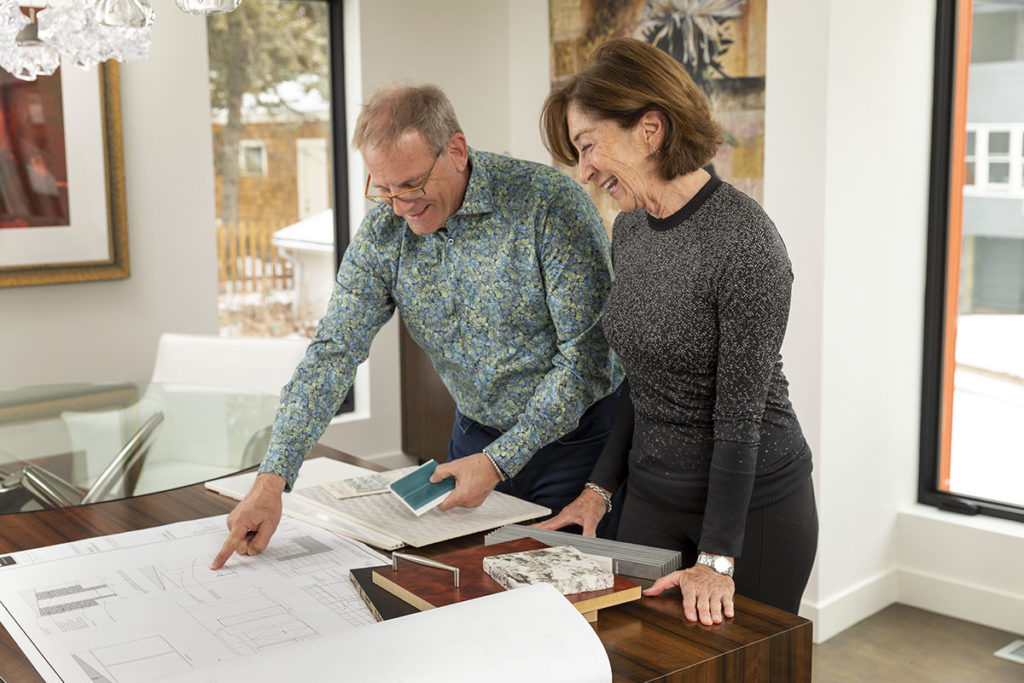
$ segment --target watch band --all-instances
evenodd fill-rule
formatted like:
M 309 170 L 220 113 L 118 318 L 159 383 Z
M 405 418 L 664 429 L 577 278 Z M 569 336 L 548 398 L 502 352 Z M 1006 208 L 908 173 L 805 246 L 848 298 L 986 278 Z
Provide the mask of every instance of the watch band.
M 712 555 L 704 552 L 700 552 L 697 559 L 697 564 L 701 564 L 707 566 L 717 573 L 730 577 L 734 575 L 734 564 L 728 557 L 721 555 Z

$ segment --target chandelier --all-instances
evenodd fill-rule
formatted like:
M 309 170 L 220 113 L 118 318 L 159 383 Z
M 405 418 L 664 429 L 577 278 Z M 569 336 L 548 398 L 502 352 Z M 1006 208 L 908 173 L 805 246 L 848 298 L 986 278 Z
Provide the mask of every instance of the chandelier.
M 154 12 L 146 0 L 0 0 L 0 67 L 19 79 L 31 81 L 40 76 L 53 74 L 61 63 L 70 63 L 85 69 L 110 59 L 124 62 L 142 59 L 148 56 Z M 174 0 L 183 12 L 201 15 L 229 12 L 237 8 L 242 0 Z M 21 2 L 27 5 L 27 15 L 21 8 Z

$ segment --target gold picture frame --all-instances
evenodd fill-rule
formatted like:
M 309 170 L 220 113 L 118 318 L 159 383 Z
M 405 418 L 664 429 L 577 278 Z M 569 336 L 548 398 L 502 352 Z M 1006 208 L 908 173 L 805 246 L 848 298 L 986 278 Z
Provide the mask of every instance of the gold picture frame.
M 12 287 L 85 282 L 128 278 L 130 274 L 126 210 L 119 74 L 117 62 L 111 60 L 98 66 L 98 82 L 92 73 L 62 68 L 64 113 L 73 112 L 73 118 L 65 114 L 63 121 L 69 140 L 67 152 L 67 187 L 72 194 L 69 225 L 56 227 L 22 227 L 0 230 L 0 287 Z M 101 178 L 94 172 L 101 162 L 104 173 Z M 74 231 L 74 241 L 67 237 Z M 76 259 L 76 252 L 85 256 Z

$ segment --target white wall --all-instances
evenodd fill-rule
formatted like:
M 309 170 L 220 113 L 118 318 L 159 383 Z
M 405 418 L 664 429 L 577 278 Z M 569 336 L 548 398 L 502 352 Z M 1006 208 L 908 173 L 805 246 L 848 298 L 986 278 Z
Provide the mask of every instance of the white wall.
M 825 208 L 825 177 L 821 172 L 825 159 L 827 60 L 808 56 L 827 53 L 828 34 L 818 28 L 827 24 L 829 16 L 828 3 L 804 3 L 772 0 L 767 12 L 764 198 L 766 209 L 776 224 L 786 244 L 793 264 L 794 278 L 789 325 L 782 353 L 792 401 L 814 456 L 814 477 L 819 509 L 821 505 L 821 429 L 822 290 Z M 777 38 L 791 32 L 800 33 L 801 50 L 792 50 L 793 41 Z M 816 593 L 817 577 L 817 571 L 811 577 L 805 595 Z
M 205 25 L 178 11 L 169 0 L 164 0 L 155 29 L 150 59 L 121 66 L 124 154 L 131 278 L 124 280 L 90 283 L 0 289 L 0 385 L 9 386 L 58 382 L 144 379 L 150 376 L 158 335 L 164 331 L 215 333 L 217 329 L 215 240 L 211 229 L 214 213 L 206 51 L 181 46 L 205 46 Z
M 916 505 L 933 54 L 934 0 L 807 3 L 796 0 L 774 0 L 768 6 L 768 47 L 765 204 L 789 244 L 796 274 L 792 322 L 784 354 L 797 408 L 816 451 L 816 481 L 821 528 L 817 565 L 801 611 L 815 621 L 816 639 L 824 640 L 895 600 L 1015 632 L 1024 632 L 1024 585 L 1018 568 L 1024 565 L 1024 525 L 991 519 L 965 518 Z M 999 557 L 996 570 L 976 558 Z
M 510 110 L 508 150 L 513 156 L 543 163 L 551 163 L 551 158 L 542 141 L 539 122 L 541 106 L 550 89 L 550 62 L 548 45 L 538 46 L 538 39 L 546 42 L 549 34 L 549 22 L 548 3 L 544 0 L 508 0 L 509 50 L 509 102 Z
M 367 96 L 380 87 L 393 82 L 432 83 L 441 87 L 451 99 L 470 145 L 480 149 L 501 152 L 509 150 L 509 44 L 507 0 L 447 0 L 443 2 L 410 2 L 406 0 L 360 0 L 362 79 L 363 94 Z

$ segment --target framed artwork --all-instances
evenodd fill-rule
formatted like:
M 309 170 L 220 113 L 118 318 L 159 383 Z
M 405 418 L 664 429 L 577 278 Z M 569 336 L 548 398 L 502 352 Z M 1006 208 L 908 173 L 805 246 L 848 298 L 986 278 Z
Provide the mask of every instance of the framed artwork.
M 679 61 L 708 98 L 715 118 L 724 131 L 724 140 L 713 163 L 715 173 L 760 203 L 763 198 L 764 111 L 766 42 L 766 0 L 717 0 L 713 2 L 695 2 L 691 0 L 549 0 L 552 87 L 581 70 L 593 49 L 609 38 L 627 36 L 641 39 L 662 49 Z M 609 228 L 618 208 L 614 201 L 603 192 L 590 192 Z
M 54 75 L 25 83 L 0 70 L 0 288 L 128 278 L 129 265 L 118 67 L 112 60 L 90 71 L 60 68 Z

